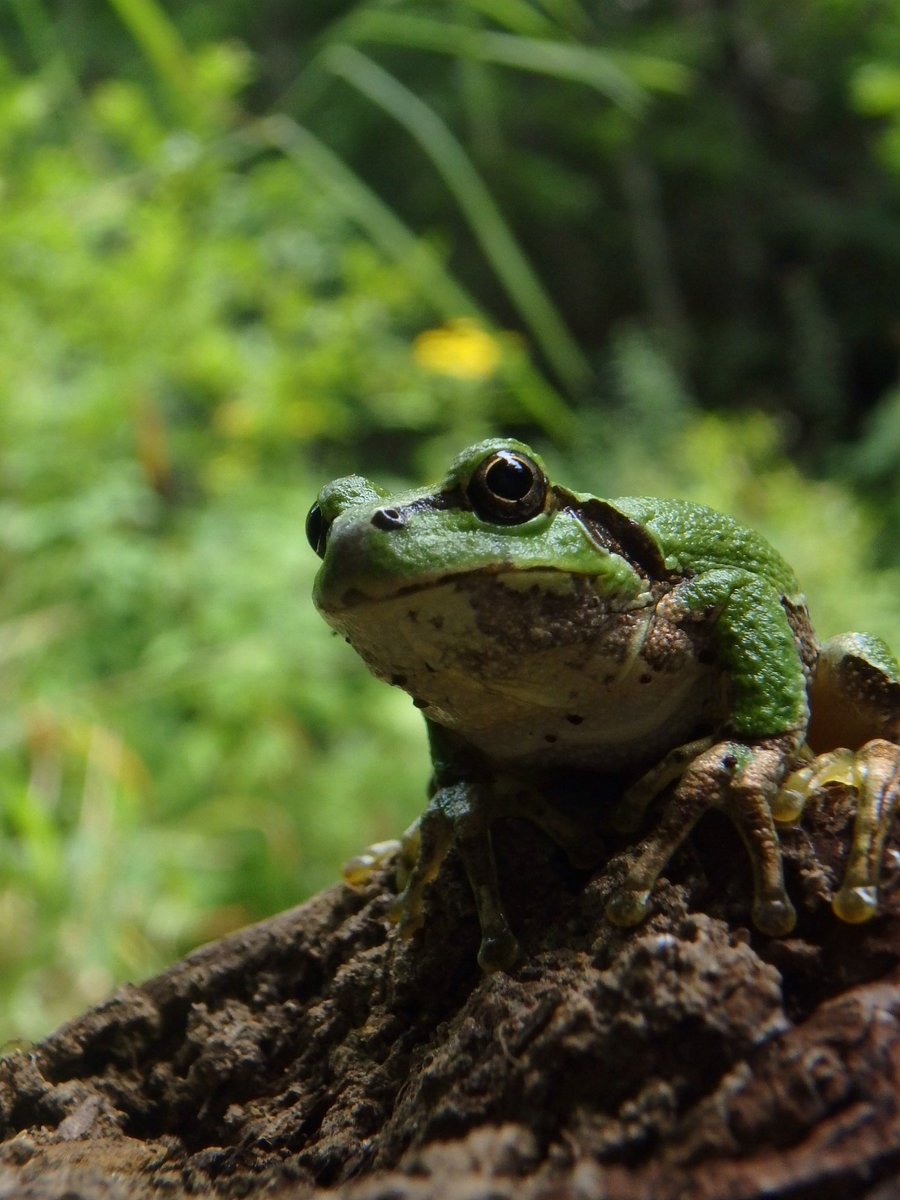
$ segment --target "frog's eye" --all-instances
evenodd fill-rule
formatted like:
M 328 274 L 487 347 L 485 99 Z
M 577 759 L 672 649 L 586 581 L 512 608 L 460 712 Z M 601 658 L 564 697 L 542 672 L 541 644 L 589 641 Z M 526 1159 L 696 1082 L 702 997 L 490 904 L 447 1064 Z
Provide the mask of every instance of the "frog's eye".
M 473 475 L 467 489 L 468 499 L 477 515 L 487 521 L 506 524 L 524 523 L 543 510 L 547 494 L 547 481 L 541 469 L 528 457 L 513 451 L 499 451 L 486 458 Z
M 305 530 L 308 541 L 314 551 L 320 558 L 324 558 L 328 533 L 331 522 L 326 520 L 318 503 L 314 503 L 310 509 L 306 519 Z

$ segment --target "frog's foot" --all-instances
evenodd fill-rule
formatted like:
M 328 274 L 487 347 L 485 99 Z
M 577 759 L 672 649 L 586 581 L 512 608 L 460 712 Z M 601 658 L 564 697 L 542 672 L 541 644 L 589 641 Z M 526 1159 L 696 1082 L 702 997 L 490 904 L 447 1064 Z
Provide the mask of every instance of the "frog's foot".
M 348 861 L 342 868 L 342 877 L 349 886 L 355 889 L 364 887 L 379 870 L 392 860 L 396 860 L 397 888 L 402 890 L 419 855 L 419 821 L 415 820 L 399 839 L 391 839 L 374 843 Z
M 863 923 L 877 912 L 879 882 L 885 842 L 891 828 L 900 800 L 900 747 L 880 738 L 868 742 L 858 750 L 838 749 L 820 755 L 807 765 L 792 773 L 780 790 L 773 809 L 776 820 L 790 822 L 798 819 L 806 802 L 828 783 L 836 782 L 855 789 L 858 799 L 849 855 L 842 884 L 832 901 L 832 909 L 841 920 L 851 923 Z
M 773 738 L 771 743 L 746 744 L 738 742 L 723 742 L 698 754 L 684 772 L 681 782 L 665 806 L 656 830 L 638 847 L 638 857 L 619 890 L 612 897 L 606 907 L 607 916 L 614 924 L 628 926 L 639 923 L 648 913 L 650 893 L 663 869 L 698 821 L 712 807 L 722 808 L 735 824 L 750 856 L 754 882 L 753 920 L 759 929 L 775 937 L 791 931 L 797 918 L 784 886 L 781 854 L 769 801 L 783 768 L 784 751 Z
M 487 973 L 510 967 L 518 954 L 518 944 L 510 929 L 502 907 L 489 827 L 498 814 L 471 784 L 458 783 L 438 789 L 418 826 L 419 851 L 405 887 L 394 903 L 391 914 L 399 923 L 401 937 L 410 938 L 424 923 L 424 891 L 437 876 L 442 863 L 452 845 L 456 845 L 472 888 L 481 928 L 482 938 L 478 956 L 479 965 Z

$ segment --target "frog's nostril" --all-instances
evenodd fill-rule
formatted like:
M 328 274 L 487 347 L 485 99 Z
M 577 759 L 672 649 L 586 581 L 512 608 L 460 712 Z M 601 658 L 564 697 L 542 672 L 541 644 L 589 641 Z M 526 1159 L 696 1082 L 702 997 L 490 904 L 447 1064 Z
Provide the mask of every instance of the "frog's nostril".
M 405 527 L 405 522 L 400 512 L 394 508 L 380 508 L 375 511 L 370 522 L 377 528 L 386 531 L 401 529 Z

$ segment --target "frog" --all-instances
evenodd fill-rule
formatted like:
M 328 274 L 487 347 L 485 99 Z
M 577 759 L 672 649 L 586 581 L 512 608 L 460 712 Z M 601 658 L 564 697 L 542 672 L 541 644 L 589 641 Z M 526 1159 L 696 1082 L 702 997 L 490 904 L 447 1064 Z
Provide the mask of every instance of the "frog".
M 884 849 L 900 799 L 900 667 L 884 640 L 856 632 L 818 642 L 794 571 L 762 535 L 728 515 L 693 501 L 640 496 L 605 499 L 553 483 L 540 456 L 521 440 L 494 437 L 462 450 L 438 485 L 392 493 L 355 474 L 326 484 L 308 513 L 306 537 L 321 560 L 313 586 L 314 605 L 377 677 L 408 692 L 426 720 L 433 770 L 426 810 L 402 838 L 374 846 L 347 865 L 345 879 L 359 887 L 391 856 L 397 855 L 399 888 L 392 913 L 406 939 L 424 926 L 426 893 L 454 847 L 468 877 L 480 926 L 479 966 L 487 973 L 512 968 L 520 949 L 503 904 L 492 837 L 498 819 L 512 816 L 530 821 L 562 848 L 577 868 L 596 869 L 609 832 L 637 837 L 630 865 L 604 905 L 606 919 L 625 930 L 650 914 L 659 880 L 699 820 L 712 808 L 726 813 L 747 850 L 752 878 L 751 922 L 764 936 L 783 937 L 794 929 L 798 916 L 786 889 L 780 828 L 798 823 L 807 805 L 837 781 L 851 790 L 855 806 L 847 863 L 831 907 L 842 922 L 861 923 L 877 914 Z M 612 776 L 626 781 L 617 798 L 602 800 L 588 830 L 553 796 L 552 779 L 573 770 L 588 779 Z

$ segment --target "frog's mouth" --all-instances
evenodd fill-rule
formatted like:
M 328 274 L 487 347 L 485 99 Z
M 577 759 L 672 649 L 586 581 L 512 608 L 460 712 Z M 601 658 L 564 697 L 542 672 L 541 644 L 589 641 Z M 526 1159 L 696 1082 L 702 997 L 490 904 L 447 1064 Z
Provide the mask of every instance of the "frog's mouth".
M 410 583 L 365 589 L 355 586 L 348 587 L 340 595 L 338 603 L 333 606 L 318 602 L 324 612 L 357 608 L 400 600 L 406 597 L 412 598 L 444 589 L 463 592 L 490 579 L 508 591 L 521 592 L 536 590 L 558 594 L 572 592 L 575 586 L 574 580 L 594 578 L 590 572 L 576 573 L 570 569 L 562 570 L 551 565 L 538 565 L 522 567 L 502 563 L 464 569 L 457 572 L 445 571 L 432 578 L 425 577 Z

